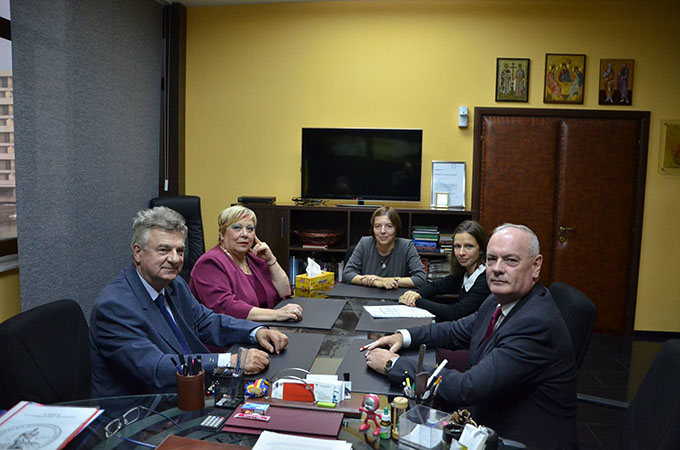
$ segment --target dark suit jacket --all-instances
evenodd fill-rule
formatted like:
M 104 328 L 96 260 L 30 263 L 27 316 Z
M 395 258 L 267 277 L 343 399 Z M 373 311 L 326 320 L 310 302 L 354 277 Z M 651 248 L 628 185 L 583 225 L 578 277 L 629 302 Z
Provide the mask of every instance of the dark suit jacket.
M 494 295 L 490 296 L 476 313 L 456 321 L 409 329 L 412 337 L 411 348 L 426 342 L 427 346 L 455 349 L 470 349 L 468 368 L 465 372 L 451 370 L 442 372 L 443 378 L 436 393 L 436 400 L 450 408 L 468 407 L 477 422 L 495 429 L 500 436 L 520 441 L 530 446 L 542 449 L 563 448 L 576 448 L 576 376 L 573 351 L 568 330 L 548 290 L 538 283 L 515 307 L 484 343 L 482 339 L 498 302 Z M 390 374 L 390 382 L 399 384 L 404 370 L 415 373 L 415 363 L 399 357 Z
M 170 358 L 184 351 L 157 306 L 153 302 L 140 280 L 134 265 L 130 265 L 102 291 L 92 311 L 90 321 L 90 348 L 92 367 L 92 397 L 115 396 L 172 391 L 176 391 L 176 368 Z M 204 344 L 228 347 L 235 343 L 251 343 L 249 332 L 259 323 L 214 313 L 203 306 L 192 296 L 186 283 L 181 277 L 177 277 L 165 290 L 173 315 L 193 354 L 201 354 L 203 366 L 207 373 L 211 372 L 217 361 L 217 354 L 211 354 Z

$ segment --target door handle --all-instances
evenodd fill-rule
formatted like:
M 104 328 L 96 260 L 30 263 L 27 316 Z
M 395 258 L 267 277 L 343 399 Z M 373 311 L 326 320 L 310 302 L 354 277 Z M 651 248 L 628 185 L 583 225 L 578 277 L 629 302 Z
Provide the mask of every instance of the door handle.
M 566 240 L 566 233 L 569 231 L 574 231 L 574 228 L 570 227 L 559 226 L 559 231 L 560 235 L 558 239 L 561 243 L 564 243 Z

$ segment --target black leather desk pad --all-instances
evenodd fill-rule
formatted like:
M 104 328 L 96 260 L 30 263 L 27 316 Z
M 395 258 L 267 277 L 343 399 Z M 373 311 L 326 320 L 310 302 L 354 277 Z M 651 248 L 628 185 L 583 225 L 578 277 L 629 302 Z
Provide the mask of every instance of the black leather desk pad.
M 303 309 L 303 319 L 298 322 L 291 321 L 279 322 L 274 321 L 261 323 L 272 326 L 281 327 L 304 328 L 330 330 L 340 314 L 347 300 L 341 299 L 307 298 L 299 297 L 294 297 L 280 302 L 274 309 L 280 308 L 290 303 L 299 304 Z
M 398 329 L 415 327 L 424 325 L 428 325 L 432 323 L 432 318 L 373 318 L 362 306 L 362 310 L 360 318 L 355 328 L 356 331 L 369 331 L 387 333 L 392 333 Z M 385 305 L 385 303 L 377 302 L 367 302 L 366 306 L 377 305 Z
M 344 283 L 337 283 L 326 295 L 333 297 L 358 298 L 373 299 L 398 300 L 400 296 L 410 289 L 405 288 L 391 289 L 390 290 L 373 287 L 362 286 Z
M 298 368 L 309 370 L 314 362 L 316 357 L 320 350 L 325 335 L 313 333 L 293 333 L 285 332 L 289 339 L 287 348 L 278 355 L 274 353 L 269 354 L 270 360 L 270 364 L 263 372 L 253 375 L 246 375 L 245 379 L 250 380 L 261 378 L 270 378 L 285 369 L 292 368 Z M 228 351 L 232 353 L 238 352 L 239 347 L 256 348 L 260 348 L 256 344 L 244 345 L 234 344 Z M 292 371 L 287 374 L 303 377 L 305 375 L 297 371 Z
M 378 373 L 366 365 L 365 356 L 365 352 L 359 352 L 361 347 L 375 341 L 371 339 L 355 338 L 352 342 L 351 346 L 338 369 L 337 374 L 341 380 L 344 373 L 349 372 L 353 392 L 358 392 L 388 395 L 404 395 L 401 387 L 391 386 L 386 376 Z M 424 366 L 436 366 L 436 358 L 434 349 L 428 349 L 425 356 L 424 361 Z M 418 349 L 402 349 L 399 353 L 400 357 L 404 357 L 417 361 L 418 357 Z M 415 379 L 415 374 L 410 374 L 411 378 Z

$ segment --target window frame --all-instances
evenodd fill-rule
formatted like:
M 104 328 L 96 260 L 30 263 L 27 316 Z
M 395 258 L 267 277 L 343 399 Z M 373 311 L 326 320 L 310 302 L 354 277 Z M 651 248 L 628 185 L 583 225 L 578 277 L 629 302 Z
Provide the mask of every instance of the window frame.
M 0 240 L 0 257 L 15 254 L 19 253 L 18 252 L 17 238 L 6 239 Z M 0 17 L 0 38 L 2 38 L 11 41 L 11 22 L 8 18 Z

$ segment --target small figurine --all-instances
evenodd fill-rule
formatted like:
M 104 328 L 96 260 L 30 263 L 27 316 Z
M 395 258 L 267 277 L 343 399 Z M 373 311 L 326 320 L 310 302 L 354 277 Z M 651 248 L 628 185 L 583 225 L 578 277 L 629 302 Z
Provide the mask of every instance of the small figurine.
M 373 436 L 378 436 L 380 433 L 380 427 L 377 418 L 381 418 L 380 414 L 375 412 L 379 409 L 380 402 L 378 396 L 374 394 L 365 394 L 363 401 L 363 405 L 359 409 L 359 411 L 366 414 L 363 424 L 359 426 L 359 431 L 364 431 L 370 428 L 369 421 L 373 421 L 375 428 L 373 432 Z

